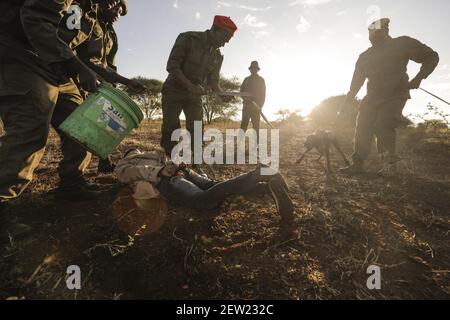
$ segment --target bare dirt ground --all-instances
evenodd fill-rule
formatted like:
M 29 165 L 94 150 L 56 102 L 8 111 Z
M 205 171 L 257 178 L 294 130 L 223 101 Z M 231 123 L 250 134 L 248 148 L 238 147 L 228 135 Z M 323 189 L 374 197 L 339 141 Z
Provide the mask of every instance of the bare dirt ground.
M 242 196 L 231 199 L 214 212 L 198 212 L 169 205 L 164 225 L 152 235 L 127 234 L 113 220 L 113 203 L 117 194 L 117 188 L 92 201 L 58 202 L 49 193 L 58 183 L 56 168 L 61 156 L 56 135 L 51 135 L 46 153 L 33 182 L 22 198 L 4 207 L 0 219 L 27 223 L 35 230 L 29 237 L 11 240 L 0 247 L 0 298 L 14 297 L 32 299 L 342 299 L 450 299 L 450 146 L 448 130 L 433 132 L 404 129 L 400 132 L 400 145 L 404 160 L 396 175 L 381 176 L 376 173 L 382 162 L 374 155 L 369 164 L 370 173 L 355 178 L 334 174 L 331 179 L 325 179 L 323 163 L 315 161 L 316 155 L 311 154 L 300 168 L 293 164 L 303 150 L 304 138 L 316 129 L 310 123 L 294 123 L 281 125 L 281 172 L 287 178 L 296 207 L 295 235 L 287 239 L 278 233 L 279 220 L 271 197 L 251 199 Z M 121 148 L 132 143 L 147 148 L 158 144 L 160 123 L 148 122 L 129 137 Z M 66 269 L 69 265 L 79 265 L 82 271 L 82 290 L 69 291 L 65 284 Z M 367 267 L 374 264 L 380 266 L 382 273 L 382 289 L 370 291 L 366 285 Z M 227 178 L 249 171 L 253 166 L 215 166 L 216 178 Z M 113 175 L 96 175 L 96 161 L 92 162 L 88 176 L 108 189 L 116 183 Z M 351 128 L 339 137 L 346 152 L 351 153 Z M 333 165 L 336 170 L 343 162 L 333 153 Z

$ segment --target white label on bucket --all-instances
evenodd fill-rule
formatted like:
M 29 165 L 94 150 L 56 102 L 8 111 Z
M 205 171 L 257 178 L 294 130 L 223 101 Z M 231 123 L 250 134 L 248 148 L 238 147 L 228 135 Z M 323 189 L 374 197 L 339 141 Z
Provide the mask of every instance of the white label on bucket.
M 97 102 L 97 104 L 102 106 L 103 111 L 98 118 L 98 122 L 107 122 L 107 130 L 117 132 L 124 132 L 127 128 L 127 126 L 123 119 L 122 114 L 112 105 L 110 101 L 103 97 L 101 97 Z

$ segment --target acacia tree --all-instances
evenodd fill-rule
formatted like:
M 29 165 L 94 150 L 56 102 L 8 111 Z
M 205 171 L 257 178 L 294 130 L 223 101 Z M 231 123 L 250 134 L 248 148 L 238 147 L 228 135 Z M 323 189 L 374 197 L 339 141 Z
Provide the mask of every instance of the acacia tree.
M 224 102 L 216 95 L 213 94 L 204 96 L 203 100 L 203 104 L 204 116 L 205 120 L 209 125 L 216 118 L 230 119 L 237 115 L 238 111 L 238 101 Z M 237 77 L 227 78 L 221 76 L 220 83 L 221 86 L 224 91 L 237 91 L 240 89 L 241 83 Z
M 147 89 L 144 93 L 136 95 L 132 95 L 132 99 L 133 98 L 144 113 L 147 119 L 151 119 L 159 113 L 161 109 L 161 104 L 162 90 L 163 82 L 159 80 L 155 79 L 151 79 L 139 76 L 133 79 L 138 81 L 145 86 Z

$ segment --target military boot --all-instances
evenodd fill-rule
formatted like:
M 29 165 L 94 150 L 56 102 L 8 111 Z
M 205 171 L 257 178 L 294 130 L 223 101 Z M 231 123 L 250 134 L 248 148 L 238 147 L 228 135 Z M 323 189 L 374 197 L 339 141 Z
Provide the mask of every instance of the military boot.
M 97 186 L 89 182 L 82 178 L 79 178 L 74 180 L 62 180 L 59 186 L 54 193 L 56 198 L 61 200 L 65 199 L 69 200 L 74 199 L 72 200 L 81 199 L 91 199 L 99 196 L 103 193 L 101 191 L 97 191 Z
M 99 173 L 103 173 L 105 174 L 114 172 L 115 168 L 115 166 L 109 156 L 107 159 L 100 159 L 99 162 L 98 167 L 98 171 Z

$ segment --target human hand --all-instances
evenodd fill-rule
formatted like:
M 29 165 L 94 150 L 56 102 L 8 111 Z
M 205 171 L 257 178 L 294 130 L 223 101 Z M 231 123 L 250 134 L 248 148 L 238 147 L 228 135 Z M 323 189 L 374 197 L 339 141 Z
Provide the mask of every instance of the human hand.
M 423 80 L 423 79 L 419 77 L 415 77 L 415 78 L 411 80 L 409 84 L 409 88 L 414 90 L 415 89 L 419 89 Z

